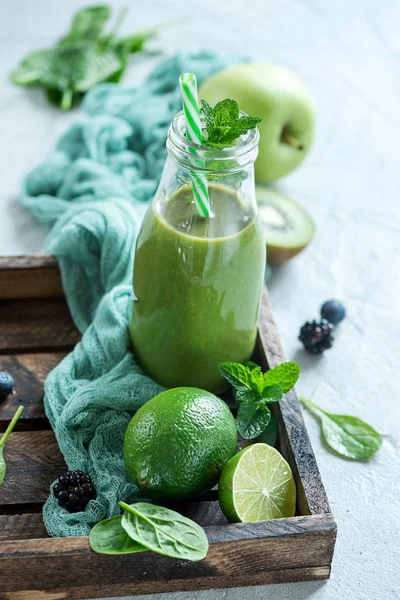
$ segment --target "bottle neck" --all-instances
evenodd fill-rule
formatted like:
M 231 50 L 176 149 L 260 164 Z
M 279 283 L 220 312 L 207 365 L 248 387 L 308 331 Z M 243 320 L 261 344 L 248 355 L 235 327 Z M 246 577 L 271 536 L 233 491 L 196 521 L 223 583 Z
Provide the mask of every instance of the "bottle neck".
M 185 118 L 182 110 L 174 118 L 169 129 L 167 143 L 167 150 L 172 159 L 181 167 L 191 171 L 202 172 L 206 177 L 214 174 L 218 179 L 218 174 L 222 177 L 249 169 L 257 158 L 258 152 L 259 133 L 257 128 L 250 130 L 231 145 L 221 149 L 212 147 L 195 145 L 185 136 Z M 241 112 L 241 117 L 246 115 Z

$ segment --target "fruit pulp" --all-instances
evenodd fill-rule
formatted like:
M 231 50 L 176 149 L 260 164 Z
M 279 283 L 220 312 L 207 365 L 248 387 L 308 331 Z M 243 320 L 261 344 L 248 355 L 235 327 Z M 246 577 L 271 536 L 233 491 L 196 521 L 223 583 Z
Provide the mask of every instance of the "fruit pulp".
M 236 193 L 227 187 L 215 184 L 208 186 L 213 215 L 206 220 L 196 214 L 192 200 L 192 187 L 184 186 L 167 200 L 161 196 L 156 197 L 145 216 L 138 238 L 134 266 L 134 296 L 130 326 L 130 333 L 135 357 L 146 373 L 165 387 L 193 386 L 215 392 L 221 391 L 226 385 L 219 373 L 219 363 L 225 361 L 242 362 L 250 357 L 254 347 L 265 263 L 265 244 L 260 226 L 254 214 L 244 206 Z

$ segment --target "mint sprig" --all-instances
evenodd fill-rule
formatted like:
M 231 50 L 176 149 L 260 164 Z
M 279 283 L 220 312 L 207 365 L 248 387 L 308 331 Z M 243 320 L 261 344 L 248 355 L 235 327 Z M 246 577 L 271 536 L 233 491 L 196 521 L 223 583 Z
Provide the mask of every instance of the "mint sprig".
M 201 113 L 204 119 L 206 127 L 206 135 L 204 141 L 205 145 L 213 147 L 222 148 L 230 145 L 234 140 L 243 135 L 249 130 L 255 128 L 262 120 L 261 118 L 249 116 L 240 116 L 238 104 L 235 100 L 228 98 L 219 102 L 212 108 L 205 100 L 201 99 Z
M 221 375 L 231 384 L 234 389 L 235 398 L 239 405 L 236 423 L 239 434 L 246 439 L 254 439 L 264 433 L 271 420 L 271 413 L 267 404 L 280 401 L 285 393 L 293 387 L 297 381 L 300 373 L 300 366 L 294 362 L 286 362 L 264 373 L 258 365 L 250 361 L 245 364 L 230 362 L 224 362 L 219 365 Z

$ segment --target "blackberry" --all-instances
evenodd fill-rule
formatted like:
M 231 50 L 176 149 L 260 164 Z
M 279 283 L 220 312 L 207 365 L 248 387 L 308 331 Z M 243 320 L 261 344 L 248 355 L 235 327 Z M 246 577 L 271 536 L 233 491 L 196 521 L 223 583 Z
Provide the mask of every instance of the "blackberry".
M 324 319 L 320 322 L 314 321 L 305 323 L 302 327 L 300 331 L 299 339 L 303 344 L 306 351 L 313 354 L 319 354 L 332 347 L 334 338 L 333 334 L 334 328 L 333 324 Z
M 327 320 L 335 326 L 339 324 L 346 316 L 346 311 L 344 305 L 340 302 L 336 300 L 328 300 L 321 306 L 320 313 L 322 318 Z
M 76 471 L 67 471 L 60 476 L 54 486 L 53 492 L 58 501 L 59 505 L 64 508 L 70 513 L 83 511 L 90 500 L 96 497 L 96 492 L 94 484 L 91 477 L 80 470 Z
M 5 372 L 0 372 L 0 399 L 4 398 L 9 394 L 13 392 L 14 386 L 15 385 L 14 378 L 9 374 Z

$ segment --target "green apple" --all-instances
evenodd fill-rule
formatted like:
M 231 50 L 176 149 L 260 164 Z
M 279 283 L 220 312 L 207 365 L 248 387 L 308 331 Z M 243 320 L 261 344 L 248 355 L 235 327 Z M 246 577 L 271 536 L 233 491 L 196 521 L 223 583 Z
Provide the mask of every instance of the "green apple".
M 241 110 L 251 115 L 264 118 L 259 127 L 260 134 L 259 155 L 255 165 L 256 182 L 269 183 L 291 172 L 303 161 L 312 144 L 314 129 L 314 106 L 307 88 L 300 78 L 293 72 L 281 66 L 261 63 L 249 63 L 231 67 L 216 73 L 200 87 L 199 96 L 212 105 L 227 97 L 235 99 Z

